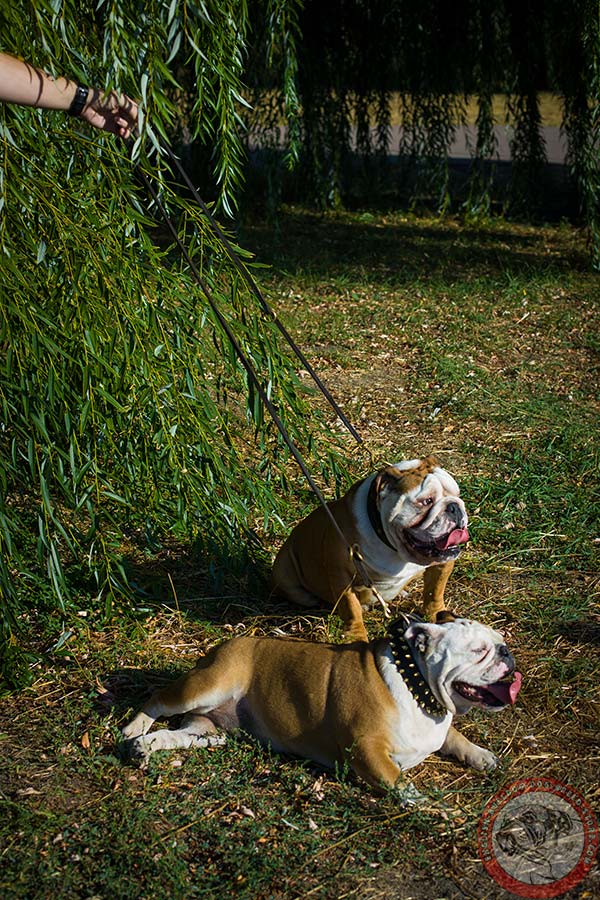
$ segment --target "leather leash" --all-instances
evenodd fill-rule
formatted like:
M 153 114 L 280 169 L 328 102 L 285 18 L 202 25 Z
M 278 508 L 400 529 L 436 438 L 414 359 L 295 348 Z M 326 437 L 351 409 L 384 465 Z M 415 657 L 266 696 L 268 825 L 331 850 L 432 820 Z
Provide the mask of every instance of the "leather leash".
M 362 443 L 363 439 L 341 409 L 332 395 L 302 351 L 297 345 L 290 334 L 266 300 L 256 281 L 240 258 L 228 237 L 213 216 L 210 210 L 197 191 L 184 168 L 168 146 L 160 147 L 172 162 L 188 188 L 195 202 L 201 209 L 214 232 L 221 241 L 225 248 L 229 257 L 258 301 L 263 311 L 273 322 L 302 364 L 309 373 L 340 419 L 358 443 Z
M 274 406 L 260 382 L 251 364 L 219 308 L 206 281 L 202 276 L 181 239 L 174 223 L 153 185 L 140 167 L 136 166 L 138 176 L 155 203 L 181 254 L 203 292 L 212 310 L 264 405 L 311 488 L 327 515 L 337 535 L 348 548 L 350 558 L 363 585 L 371 590 L 382 607 L 386 617 L 391 617 L 386 602 L 374 586 L 365 568 L 359 545 L 350 545 L 334 517 L 321 491 L 312 477 L 300 452 L 292 440 Z M 194 200 L 200 207 L 210 225 L 225 247 L 230 258 L 258 300 L 264 312 L 268 314 L 347 428 L 360 444 L 362 439 L 341 410 L 329 391 L 268 304 L 252 276 L 238 255 L 227 237 L 196 190 L 184 169 L 168 147 L 160 147 L 174 163 L 190 191 Z

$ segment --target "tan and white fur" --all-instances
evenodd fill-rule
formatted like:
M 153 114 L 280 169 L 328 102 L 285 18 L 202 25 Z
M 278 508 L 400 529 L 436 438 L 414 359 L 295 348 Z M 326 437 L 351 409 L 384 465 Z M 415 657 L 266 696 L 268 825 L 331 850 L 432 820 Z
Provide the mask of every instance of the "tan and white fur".
M 415 766 L 436 750 L 453 756 L 478 770 L 491 769 L 498 763 L 493 753 L 472 743 L 450 727 L 454 716 L 466 713 L 473 705 L 492 710 L 513 702 L 517 688 L 509 694 L 505 683 L 496 684 L 514 672 L 514 663 L 501 634 L 475 621 L 457 619 L 439 624 L 423 623 L 411 625 L 404 633 L 423 677 L 444 711 L 430 715 L 420 707 L 396 667 L 388 639 L 337 645 L 273 637 L 236 637 L 213 649 L 186 675 L 155 693 L 123 732 L 133 756 L 145 761 L 156 750 L 207 746 L 224 742 L 224 732 L 241 728 L 275 750 L 304 757 L 328 767 L 348 763 L 357 775 L 374 787 L 392 787 L 399 782 L 402 772 Z M 185 714 L 180 728 L 150 731 L 155 719 Z M 500 702 L 489 690 L 501 691 Z
M 368 640 L 361 610 L 374 604 L 375 599 L 371 587 L 362 584 L 349 553 L 349 547 L 358 546 L 368 578 L 385 601 L 394 600 L 412 579 L 422 574 L 424 578 L 422 602 L 424 616 L 431 620 L 445 606 L 444 589 L 461 549 L 458 543 L 443 547 L 445 537 L 460 530 L 462 544 L 467 538 L 468 518 L 457 482 L 440 466 L 433 456 L 420 460 L 403 461 L 387 467 L 357 483 L 341 498 L 327 505 L 346 539 L 345 544 L 322 507 L 318 507 L 295 527 L 277 555 L 273 566 L 272 583 L 275 590 L 299 605 L 314 606 L 321 602 L 333 606 L 344 623 L 346 641 Z M 367 510 L 370 490 L 387 544 L 375 531 Z

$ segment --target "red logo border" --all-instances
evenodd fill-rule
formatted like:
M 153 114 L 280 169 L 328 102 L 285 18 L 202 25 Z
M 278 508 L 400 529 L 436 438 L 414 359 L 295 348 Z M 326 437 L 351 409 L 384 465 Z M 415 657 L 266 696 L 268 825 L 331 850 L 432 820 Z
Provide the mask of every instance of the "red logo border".
M 479 855 L 487 872 L 494 881 L 507 890 L 517 895 L 535 900 L 555 897 L 570 890 L 583 879 L 592 867 L 598 850 L 599 838 L 596 819 L 593 811 L 585 799 L 578 791 L 554 779 L 542 776 L 519 779 L 498 791 L 486 805 L 479 823 L 478 832 Z M 552 883 L 540 885 L 530 885 L 513 878 L 500 865 L 494 855 L 492 840 L 493 825 L 497 816 L 511 799 L 524 794 L 542 792 L 554 793 L 570 805 L 582 821 L 584 834 L 584 846 L 578 862 L 566 876 Z

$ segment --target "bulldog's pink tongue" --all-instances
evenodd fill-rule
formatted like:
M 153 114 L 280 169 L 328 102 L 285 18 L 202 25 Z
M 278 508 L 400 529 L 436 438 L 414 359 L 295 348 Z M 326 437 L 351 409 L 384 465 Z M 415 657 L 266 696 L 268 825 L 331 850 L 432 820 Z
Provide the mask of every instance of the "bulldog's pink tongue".
M 469 534 L 467 528 L 456 528 L 445 536 L 436 540 L 436 547 L 440 550 L 445 550 L 451 547 L 467 542 L 469 539 Z
M 509 704 L 514 705 L 518 693 L 521 687 L 522 681 L 522 674 L 516 670 L 513 675 L 514 680 L 510 683 L 506 682 L 498 682 L 494 684 L 486 685 L 486 690 L 493 694 L 499 701 L 505 705 Z

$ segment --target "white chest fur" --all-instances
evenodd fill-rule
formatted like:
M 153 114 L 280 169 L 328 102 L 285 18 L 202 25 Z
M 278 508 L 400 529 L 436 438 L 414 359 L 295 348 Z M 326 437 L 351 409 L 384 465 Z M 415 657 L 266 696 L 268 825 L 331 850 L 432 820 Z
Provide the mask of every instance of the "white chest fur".
M 408 559 L 403 550 L 395 550 L 385 544 L 375 533 L 369 521 L 367 510 L 367 498 L 374 475 L 367 478 L 358 488 L 352 508 L 358 531 L 361 536 L 360 547 L 366 569 L 376 588 L 385 600 L 395 599 L 404 585 L 417 575 L 424 571 L 425 567 Z
M 452 722 L 452 713 L 448 712 L 444 717 L 435 717 L 425 712 L 417 703 L 397 670 L 390 648 L 386 646 L 377 656 L 378 669 L 396 704 L 397 710 L 392 725 L 392 757 L 402 770 L 407 770 L 417 765 L 432 753 L 440 749 L 445 740 Z

